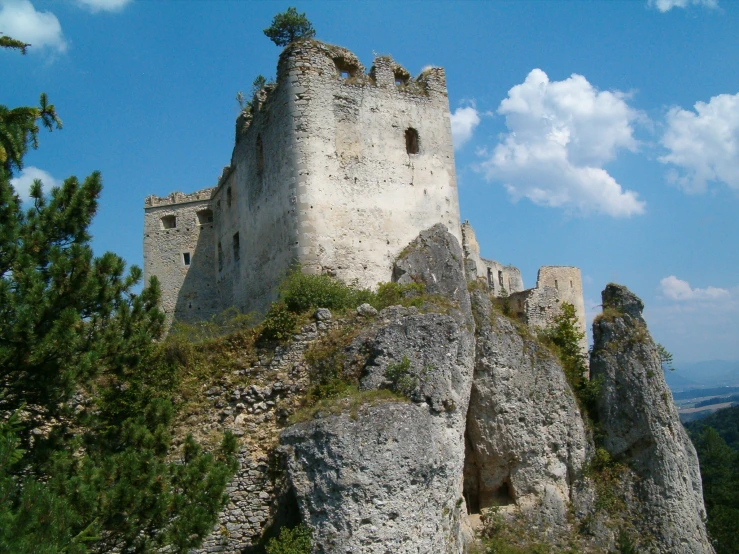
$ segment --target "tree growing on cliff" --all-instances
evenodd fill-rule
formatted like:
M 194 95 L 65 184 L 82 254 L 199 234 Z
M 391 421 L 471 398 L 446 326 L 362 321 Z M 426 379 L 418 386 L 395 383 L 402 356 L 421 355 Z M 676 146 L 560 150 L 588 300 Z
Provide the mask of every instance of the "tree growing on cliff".
M 263 31 L 266 36 L 278 46 L 285 46 L 298 39 L 307 39 L 315 36 L 315 31 L 311 23 L 307 18 L 304 12 L 299 15 L 295 7 L 289 7 L 285 12 L 275 15 L 270 26 Z
M 228 435 L 218 452 L 207 454 L 189 437 L 177 461 L 170 461 L 173 408 L 170 399 L 173 367 L 157 360 L 154 339 L 161 335 L 163 315 L 158 309 L 159 289 L 155 280 L 139 294 L 133 292 L 142 272 L 135 266 L 126 273 L 124 260 L 109 252 L 95 258 L 88 232 L 103 185 L 98 171 L 81 181 L 72 176 L 46 194 L 39 179 L 32 184 L 29 203 L 24 207 L 10 180 L 21 169 L 28 147 L 36 147 L 40 124 L 50 129 L 62 126 L 53 106 L 42 93 L 39 107 L 0 108 L 0 392 L 0 552 L 26 553 L 140 552 L 170 545 L 179 553 L 197 545 L 214 523 L 233 464 L 234 438 Z M 22 51 L 27 45 L 4 36 L 0 46 Z

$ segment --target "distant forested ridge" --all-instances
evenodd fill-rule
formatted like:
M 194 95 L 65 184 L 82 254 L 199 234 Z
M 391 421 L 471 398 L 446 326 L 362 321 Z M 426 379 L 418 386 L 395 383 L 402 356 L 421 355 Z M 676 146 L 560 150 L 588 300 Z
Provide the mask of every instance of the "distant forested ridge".
M 703 430 L 708 427 L 713 428 L 729 447 L 736 451 L 739 451 L 739 406 L 735 406 L 719 410 L 712 414 L 698 420 L 687 423 L 685 426 L 691 438 L 694 442 Z

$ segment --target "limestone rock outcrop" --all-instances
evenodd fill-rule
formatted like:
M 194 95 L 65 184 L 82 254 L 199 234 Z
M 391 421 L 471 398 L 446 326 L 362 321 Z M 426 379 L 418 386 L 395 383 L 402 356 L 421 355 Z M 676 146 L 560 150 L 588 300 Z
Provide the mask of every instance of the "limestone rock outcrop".
M 598 417 L 604 437 L 603 444 L 614 460 L 628 467 L 634 478 L 626 480 L 628 490 L 623 494 L 633 522 L 643 538 L 642 551 L 679 554 L 714 552 L 706 535 L 701 479 L 696 452 L 680 422 L 670 391 L 665 382 L 657 348 L 648 331 L 642 315 L 643 302 L 623 286 L 610 284 L 602 292 L 604 314 L 596 318 L 593 327 L 594 343 L 591 359 L 591 378 L 602 382 L 597 403 Z
M 427 294 L 444 296 L 444 307 L 431 310 L 395 307 L 384 309 L 358 340 L 370 354 L 361 379 L 361 387 L 367 391 L 382 387 L 388 382 L 387 369 L 404 362 L 413 391 L 409 391 L 409 401 L 389 403 L 360 409 L 355 413 L 322 418 L 288 428 L 281 436 L 282 451 L 286 454 L 289 479 L 294 488 L 303 519 L 312 528 L 315 553 L 462 553 L 469 538 L 465 536 L 466 511 L 462 493 L 465 422 L 474 364 L 474 327 L 462 264 L 462 250 L 456 239 L 440 224 L 424 232 L 407 248 L 396 267 L 396 277 L 425 283 Z
M 547 348 L 508 318 L 492 308 L 489 295 L 476 290 L 471 296 L 477 325 L 475 369 L 468 416 L 466 439 L 467 454 L 464 480 L 465 497 L 472 513 L 494 506 L 514 508 L 539 524 L 552 541 L 556 540 L 555 535 L 569 532 L 569 507 L 574 496 L 573 483 L 582 477 L 588 449 L 588 438 L 575 398 L 558 361 Z

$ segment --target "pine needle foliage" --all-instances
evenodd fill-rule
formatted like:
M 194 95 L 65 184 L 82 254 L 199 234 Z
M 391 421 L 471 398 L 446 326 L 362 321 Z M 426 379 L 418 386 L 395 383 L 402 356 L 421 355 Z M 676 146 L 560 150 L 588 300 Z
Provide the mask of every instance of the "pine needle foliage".
M 96 257 L 91 249 L 89 231 L 102 188 L 102 178 L 97 171 L 81 181 L 72 176 L 46 194 L 38 179 L 31 187 L 29 205 L 23 206 L 10 181 L 15 171 L 21 170 L 28 147 L 36 148 L 39 124 L 49 129 L 62 127 L 54 107 L 42 93 L 39 107 L 0 108 L 0 395 L 0 552 L 31 553 L 144 552 L 170 545 L 168 551 L 183 552 L 198 545 L 213 524 L 224 499 L 225 486 L 234 468 L 235 438 L 227 434 L 217 451 L 205 453 L 190 437 L 179 453 L 171 449 L 173 365 L 157 362 L 154 339 L 161 336 L 164 317 L 158 308 L 159 286 L 155 279 L 139 293 L 133 292 L 143 273 L 111 252 Z M 1 47 L 23 49 L 4 37 Z
M 315 31 L 311 23 L 304 13 L 299 14 L 295 7 L 289 7 L 285 12 L 275 15 L 270 26 L 263 31 L 268 38 L 278 46 L 286 46 L 298 39 L 308 39 L 315 36 Z

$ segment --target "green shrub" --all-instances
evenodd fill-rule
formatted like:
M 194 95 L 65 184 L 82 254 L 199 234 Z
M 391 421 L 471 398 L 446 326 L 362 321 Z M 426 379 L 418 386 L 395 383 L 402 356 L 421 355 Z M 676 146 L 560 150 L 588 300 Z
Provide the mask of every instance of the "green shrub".
M 595 412 L 595 402 L 600 392 L 601 382 L 596 380 L 591 382 L 587 377 L 586 354 L 581 350 L 580 342 L 585 335 L 577 327 L 578 320 L 574 306 L 568 302 L 563 302 L 559 313 L 554 318 L 552 325 L 539 334 L 540 339 L 551 348 L 558 357 L 563 368 L 566 377 L 581 407 L 592 420 Z
M 410 360 L 404 355 L 401 361 L 393 364 L 388 364 L 385 373 L 386 378 L 391 381 L 391 390 L 406 397 L 410 397 L 418 385 L 418 378 L 411 373 L 410 368 Z
M 302 313 L 312 309 L 321 308 L 327 308 L 331 310 L 342 310 L 356 307 L 361 304 L 373 300 L 373 295 L 372 291 L 349 285 L 327 275 L 316 275 L 306 274 L 297 269 L 290 272 L 281 286 L 281 299 L 290 311 L 297 313 Z
M 295 329 L 298 319 L 297 314 L 291 311 L 284 302 L 276 302 L 271 304 L 270 308 L 265 317 L 260 335 L 260 342 L 277 341 L 285 341 L 291 336 Z
M 379 285 L 374 297 L 370 302 L 375 308 L 379 310 L 392 305 L 414 306 L 419 307 L 424 303 L 425 287 L 424 283 L 417 283 L 401 284 L 393 282 L 387 282 Z
M 311 550 L 312 534 L 310 528 L 303 524 L 301 524 L 291 529 L 287 528 L 282 528 L 278 538 L 272 538 L 265 549 L 267 554 L 310 554 Z

